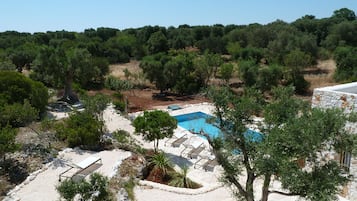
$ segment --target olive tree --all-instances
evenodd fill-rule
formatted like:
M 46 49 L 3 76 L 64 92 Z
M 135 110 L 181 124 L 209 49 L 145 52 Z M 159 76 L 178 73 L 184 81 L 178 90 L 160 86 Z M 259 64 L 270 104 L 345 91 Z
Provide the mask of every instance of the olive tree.
M 143 135 L 144 140 L 149 141 L 154 141 L 154 150 L 157 151 L 159 142 L 160 139 L 169 138 L 173 136 L 174 130 L 177 126 L 177 120 L 166 112 L 158 110 L 154 110 L 156 111 L 145 111 L 143 115 L 138 117 L 133 121 L 133 125 L 135 128 L 135 132 L 139 134 Z
M 78 99 L 74 94 L 72 88 L 73 81 L 74 82 L 80 83 L 82 86 L 94 79 L 98 77 L 103 76 L 101 72 L 101 68 L 93 64 L 96 63 L 91 61 L 91 55 L 87 49 L 75 48 L 70 48 L 66 50 L 64 48 L 60 48 L 44 47 L 40 51 L 38 56 L 34 64 L 32 77 L 37 80 L 40 80 L 45 83 L 57 87 L 64 87 L 64 95 L 63 97 L 64 101 L 73 102 L 79 101 Z
M 344 128 L 348 119 L 340 110 L 332 109 L 311 109 L 304 103 L 292 97 L 294 90 L 290 88 L 280 88 L 273 88 L 273 99 L 268 103 L 262 106 L 255 93 L 248 91 L 240 97 L 234 95 L 227 90 L 214 90 L 210 94 L 216 108 L 216 115 L 220 120 L 220 126 L 224 138 L 208 138 L 218 161 L 224 170 L 223 181 L 230 185 L 239 200 L 253 201 L 258 200 L 267 201 L 270 193 L 277 193 L 289 196 L 297 195 L 309 200 L 334 200 L 341 186 L 349 182 L 349 175 L 336 161 L 323 157 L 324 153 L 333 150 L 338 153 L 341 151 L 352 152 L 356 139 L 355 135 L 348 134 Z M 253 124 L 253 114 L 264 114 L 265 119 L 260 129 L 262 133 L 260 138 L 247 138 L 246 132 L 248 124 Z M 272 178 L 281 182 L 283 191 L 271 189 Z M 254 185 L 259 180 L 263 182 L 260 196 L 254 195 Z M 301 168 L 298 163 L 299 159 L 305 161 L 307 168 Z M 245 174 L 245 178 L 240 178 Z

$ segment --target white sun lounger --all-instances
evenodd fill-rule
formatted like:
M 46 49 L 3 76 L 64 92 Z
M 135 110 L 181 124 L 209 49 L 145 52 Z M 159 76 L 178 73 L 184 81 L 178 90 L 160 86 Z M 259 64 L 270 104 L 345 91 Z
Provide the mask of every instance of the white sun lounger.
M 197 160 L 194 165 L 194 168 L 198 167 L 202 167 L 205 171 L 214 171 L 215 166 L 219 165 L 214 155 L 200 155 L 200 159 Z
M 75 169 L 79 169 L 69 178 L 71 178 L 76 181 L 84 178 L 88 175 L 95 171 L 97 169 L 102 165 L 102 161 L 100 157 L 94 156 L 89 156 L 89 157 L 78 163 L 70 164 L 68 164 L 69 166 L 70 167 L 59 175 L 59 181 L 61 181 L 61 178 L 64 177 L 68 177 L 70 176 L 65 176 L 64 174 L 75 168 Z
M 180 156 L 183 156 L 184 153 L 186 153 L 188 157 L 192 159 L 193 158 L 197 158 L 200 153 L 205 149 L 205 147 L 202 140 L 194 140 L 190 142 L 192 143 L 186 144 L 184 144 L 185 148 L 181 151 Z
M 170 138 L 166 141 L 164 145 L 166 146 L 167 144 L 171 144 L 172 147 L 180 147 L 180 145 L 182 145 L 188 138 L 188 134 L 187 132 L 189 131 L 186 131 L 182 130 L 184 131 L 175 132 L 172 138 Z
M 76 164 L 75 165 L 82 169 L 84 169 L 88 167 L 93 164 L 98 162 L 102 160 L 101 159 L 100 157 L 93 156 L 91 156 L 82 161 Z

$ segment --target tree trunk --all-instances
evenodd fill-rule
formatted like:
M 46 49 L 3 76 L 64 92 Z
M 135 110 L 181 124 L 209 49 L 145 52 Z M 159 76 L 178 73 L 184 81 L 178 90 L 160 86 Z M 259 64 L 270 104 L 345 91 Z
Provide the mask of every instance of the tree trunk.
M 254 180 L 255 176 L 254 178 L 254 173 L 249 171 L 250 170 L 247 170 L 247 174 L 246 187 L 246 200 L 249 201 L 254 201 L 254 191 L 253 184 Z
M 269 191 L 269 187 L 271 179 L 271 175 L 265 175 L 264 180 L 264 182 L 262 188 L 262 196 L 261 201 L 267 201 L 268 199 Z
M 72 90 L 73 76 L 69 73 L 67 73 L 65 81 L 64 96 L 65 98 L 69 97 L 73 94 Z
M 77 102 L 78 100 L 78 99 L 73 93 L 72 88 L 73 78 L 73 74 L 69 72 L 67 72 L 66 75 L 65 83 L 64 94 L 62 99 L 65 101 L 72 103 Z
M 240 148 L 242 152 L 243 156 L 243 165 L 244 165 L 247 172 L 246 187 L 245 185 L 246 191 L 246 196 L 245 196 L 247 201 L 254 201 L 254 188 L 253 184 L 256 177 L 254 173 L 254 171 L 251 167 L 249 162 L 249 158 L 246 146 L 245 145 L 245 139 L 242 135 L 240 144 L 241 142 Z

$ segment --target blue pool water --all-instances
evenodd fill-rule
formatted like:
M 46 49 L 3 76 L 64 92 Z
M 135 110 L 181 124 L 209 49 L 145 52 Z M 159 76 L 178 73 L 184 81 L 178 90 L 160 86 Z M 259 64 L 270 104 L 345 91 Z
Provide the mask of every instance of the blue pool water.
M 202 112 L 194 112 L 196 113 L 191 113 L 175 116 L 174 116 L 177 120 L 178 121 L 178 125 L 190 131 L 195 131 L 193 132 L 198 133 L 201 131 L 208 134 L 211 138 L 213 138 L 221 136 L 222 134 L 221 130 L 218 127 L 214 126 L 214 123 L 208 123 L 211 122 L 215 122 L 216 119 L 212 116 L 204 113 Z M 262 139 L 262 134 L 258 132 L 248 129 L 245 133 L 245 137 L 250 140 L 253 141 L 261 141 Z M 208 120 L 209 122 L 206 121 Z

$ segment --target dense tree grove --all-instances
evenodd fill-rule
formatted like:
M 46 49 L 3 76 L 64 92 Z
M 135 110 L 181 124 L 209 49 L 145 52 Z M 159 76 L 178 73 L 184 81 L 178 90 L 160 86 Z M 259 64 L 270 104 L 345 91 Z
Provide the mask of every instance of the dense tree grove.
M 186 24 L 175 27 L 145 26 L 140 28 L 119 30 L 118 29 L 101 27 L 96 29 L 91 28 L 79 33 L 64 31 L 49 31 L 45 33 L 21 33 L 14 31 L 0 32 L 0 69 L 33 69 L 32 78 L 41 81 L 49 86 L 65 87 L 65 96 L 71 96 L 71 82 L 79 83 L 82 88 L 90 88 L 104 85 L 104 76 L 108 71 L 108 63 L 127 62 L 132 58 L 143 60 L 142 66 L 147 78 L 155 84 L 161 91 L 170 90 L 180 93 L 195 93 L 207 84 L 207 79 L 218 72 L 222 62 L 212 60 L 228 53 L 233 61 L 242 62 L 245 74 L 244 78 L 248 86 L 256 85 L 268 90 L 272 86 L 262 86 L 257 80 L 268 80 L 263 76 L 270 75 L 268 68 L 260 69 L 262 63 L 282 67 L 279 74 L 283 80 L 287 80 L 287 84 L 293 84 L 301 94 L 306 90 L 308 85 L 300 73 L 303 68 L 316 63 L 318 59 L 324 59 L 335 53 L 336 49 L 357 47 L 356 37 L 357 23 L 355 12 L 346 8 L 342 8 L 333 12 L 331 17 L 319 19 L 312 15 L 306 15 L 291 23 L 278 20 L 265 25 L 258 24 L 240 25 L 225 25 L 217 24 L 209 26 L 191 26 Z M 336 80 L 354 80 L 353 73 L 345 75 L 346 66 L 354 66 L 354 59 L 344 59 L 342 55 L 349 56 L 339 51 L 337 64 L 339 69 L 336 76 Z M 256 76 L 260 74 L 263 78 L 259 79 L 246 80 L 248 76 Z M 191 83 L 188 90 L 182 83 Z M 297 64 L 293 59 L 305 62 Z M 253 61 L 248 67 L 246 61 Z M 287 76 L 284 72 L 291 72 Z

